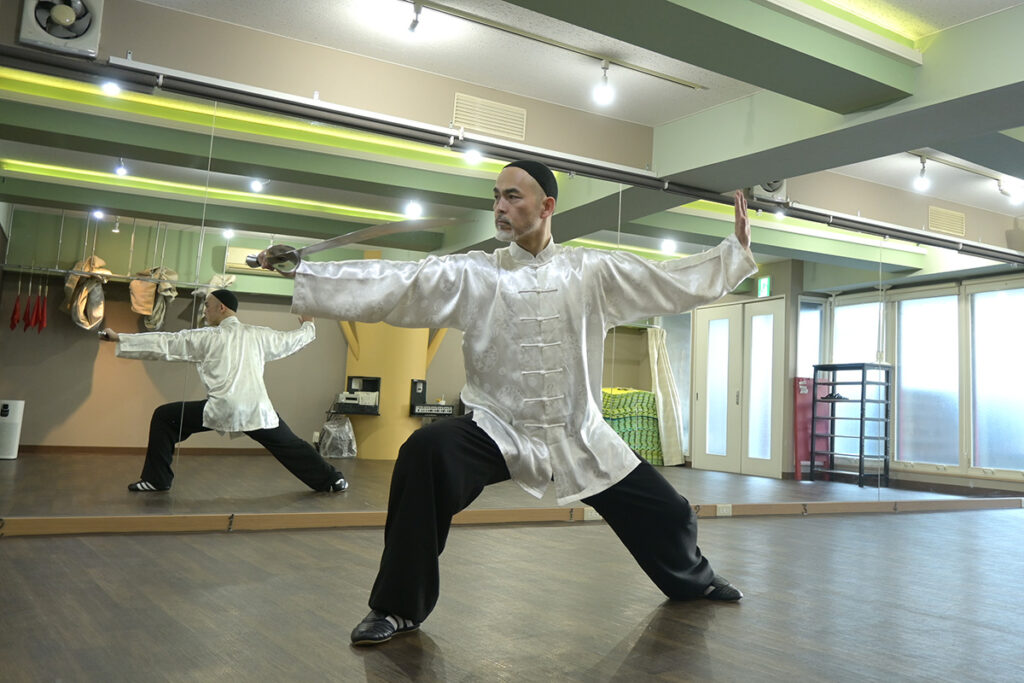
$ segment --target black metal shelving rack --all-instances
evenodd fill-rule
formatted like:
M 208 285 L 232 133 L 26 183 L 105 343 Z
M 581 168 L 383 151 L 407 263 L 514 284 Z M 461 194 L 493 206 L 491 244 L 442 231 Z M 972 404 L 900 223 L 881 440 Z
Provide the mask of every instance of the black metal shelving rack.
M 813 380 L 810 462 L 810 480 L 815 480 L 817 474 L 852 474 L 852 470 L 838 469 L 835 460 L 837 455 L 858 458 L 857 482 L 859 486 L 872 479 L 880 486 L 889 486 L 889 472 L 891 425 L 891 393 L 892 365 L 877 363 L 815 364 Z M 836 442 L 841 439 L 858 441 L 857 453 L 836 451 Z M 837 433 L 836 427 L 840 422 L 857 422 L 857 434 Z M 856 415 L 837 415 L 837 407 L 844 404 L 857 405 Z M 873 474 L 865 471 L 865 461 L 875 461 L 878 465 Z M 873 442 L 881 447 L 865 449 L 866 445 Z M 827 449 L 821 449 L 822 441 L 827 441 Z M 820 388 L 828 391 L 824 395 Z

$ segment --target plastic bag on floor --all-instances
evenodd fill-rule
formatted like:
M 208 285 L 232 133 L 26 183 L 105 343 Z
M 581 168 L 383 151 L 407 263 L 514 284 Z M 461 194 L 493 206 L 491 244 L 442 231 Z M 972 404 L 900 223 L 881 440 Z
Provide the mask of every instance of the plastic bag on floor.
M 321 431 L 319 443 L 319 449 L 322 456 L 326 458 L 354 458 L 357 454 L 356 442 L 350 419 L 344 415 L 337 415 L 330 418 L 324 425 Z

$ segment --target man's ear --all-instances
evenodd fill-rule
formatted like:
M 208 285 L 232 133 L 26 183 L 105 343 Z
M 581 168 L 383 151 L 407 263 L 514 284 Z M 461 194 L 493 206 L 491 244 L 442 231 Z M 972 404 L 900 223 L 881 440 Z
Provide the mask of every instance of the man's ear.
M 547 196 L 542 202 L 542 207 L 541 218 L 546 218 L 550 216 L 554 213 L 556 201 L 553 197 Z

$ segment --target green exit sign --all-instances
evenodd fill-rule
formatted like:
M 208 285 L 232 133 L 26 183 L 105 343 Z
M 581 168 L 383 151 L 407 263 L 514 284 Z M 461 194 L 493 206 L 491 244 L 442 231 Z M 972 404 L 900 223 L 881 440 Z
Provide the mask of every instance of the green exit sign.
M 767 297 L 771 295 L 771 277 L 763 277 L 757 280 L 757 298 Z

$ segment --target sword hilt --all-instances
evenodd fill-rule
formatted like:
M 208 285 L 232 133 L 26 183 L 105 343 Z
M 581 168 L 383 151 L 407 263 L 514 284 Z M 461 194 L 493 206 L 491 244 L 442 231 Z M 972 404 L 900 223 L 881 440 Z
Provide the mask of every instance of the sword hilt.
M 301 261 L 301 257 L 295 248 L 285 245 L 275 245 L 265 250 L 265 259 L 267 263 L 267 269 L 272 269 L 283 274 L 288 274 L 293 272 L 298 266 Z M 257 254 L 249 254 L 245 260 L 246 264 L 251 268 L 261 268 Z

